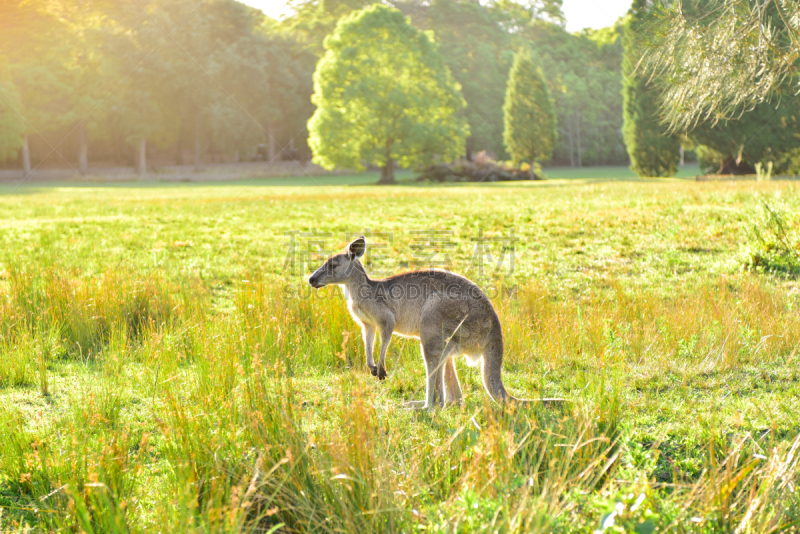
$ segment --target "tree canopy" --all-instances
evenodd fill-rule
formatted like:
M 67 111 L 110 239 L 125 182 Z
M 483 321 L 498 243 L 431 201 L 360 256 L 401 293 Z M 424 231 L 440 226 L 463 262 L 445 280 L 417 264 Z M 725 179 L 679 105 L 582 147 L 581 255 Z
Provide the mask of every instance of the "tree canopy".
M 800 91 L 796 81 L 797 63 L 800 58 L 800 2 L 793 0 L 684 0 L 683 2 L 655 3 L 652 8 L 655 15 L 642 50 L 646 52 L 642 66 L 655 75 L 662 88 L 661 113 L 672 130 L 685 130 L 705 120 L 737 119 L 766 100 L 779 102 L 786 98 L 790 99 Z
M 25 169 L 39 163 L 53 151 L 67 163 L 83 171 L 92 157 L 127 163 L 144 147 L 143 139 L 154 149 L 173 152 L 178 163 L 187 147 L 193 149 L 195 162 L 200 163 L 208 152 L 233 158 L 252 152 L 255 144 L 267 142 L 287 148 L 295 144 L 302 150 L 306 142 L 305 124 L 311 114 L 311 76 L 315 59 L 308 49 L 258 11 L 233 0 L 208 0 L 200 4 L 189 0 L 144 0 L 130 4 L 101 0 L 56 2 L 11 0 L 0 5 L 1 124 L 0 159 L 15 159 L 20 148 Z M 22 131 L 14 121 L 13 116 L 24 117 Z
M 554 148 L 557 137 L 556 117 L 548 88 L 546 84 L 540 67 L 536 66 L 529 50 L 523 48 L 515 55 L 509 78 L 504 106 L 504 142 L 507 150 L 515 162 L 528 161 L 532 180 L 537 161 L 549 158 Z
M 463 153 L 464 143 L 469 130 L 461 111 L 465 104 L 458 84 L 453 79 L 430 35 L 415 28 L 399 10 L 376 4 L 341 19 L 335 30 L 325 41 L 325 53 L 315 70 L 313 103 L 318 107 L 309 123 L 310 141 L 314 161 L 325 167 L 363 168 L 362 161 L 382 167 L 381 182 L 392 183 L 395 161 L 404 167 L 425 165 L 433 162 L 436 156 L 449 161 Z

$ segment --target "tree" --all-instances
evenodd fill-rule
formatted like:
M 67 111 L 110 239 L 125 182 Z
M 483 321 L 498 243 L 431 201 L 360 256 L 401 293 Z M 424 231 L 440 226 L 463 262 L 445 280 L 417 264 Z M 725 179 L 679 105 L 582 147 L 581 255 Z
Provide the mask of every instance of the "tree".
M 21 108 L 21 104 L 19 92 L 14 84 L 8 81 L 0 82 L 0 161 L 8 159 L 16 155 L 18 151 L 23 145 L 23 136 L 25 132 L 26 126 L 22 118 L 16 110 Z
M 534 20 L 510 39 L 522 46 L 528 46 L 543 72 L 554 102 L 558 126 L 558 139 L 549 162 L 559 165 L 582 165 L 627 164 L 629 160 L 621 134 L 622 121 L 621 62 L 622 57 L 621 26 L 570 33 L 557 25 Z
M 326 53 L 320 61 L 314 74 L 314 94 L 312 99 L 317 108 L 309 123 L 310 139 L 314 162 L 331 169 L 337 166 L 360 169 L 363 161 L 382 167 L 380 183 L 394 183 L 394 162 L 404 167 L 428 165 L 437 157 L 450 161 L 462 153 L 469 128 L 460 112 L 465 105 L 459 86 L 452 78 L 430 35 L 415 29 L 401 12 L 378 3 L 341 19 L 334 32 L 325 41 Z
M 549 158 L 554 148 L 557 137 L 557 121 L 549 91 L 543 77 L 541 69 L 535 65 L 528 49 L 522 49 L 515 55 L 509 78 L 504 106 L 504 142 L 506 149 L 516 164 L 526 159 L 530 165 L 530 175 L 533 180 L 535 163 L 539 160 Z
M 631 161 L 631 169 L 639 175 L 657 177 L 674 175 L 677 170 L 680 150 L 680 142 L 678 138 L 668 134 L 659 115 L 657 88 L 649 83 L 649 76 L 637 68 L 640 55 L 640 42 L 651 22 L 651 14 L 647 12 L 646 0 L 635 0 L 624 31 L 624 48 L 622 68 L 623 74 L 623 133 L 627 150 Z
M 482 150 L 488 150 L 501 155 L 504 149 L 502 142 L 503 116 L 502 108 L 512 56 L 509 36 L 500 25 L 497 14 L 479 3 L 454 0 L 434 0 L 426 10 L 415 10 L 421 27 L 434 31 L 440 52 L 454 77 L 459 83 L 467 105 L 464 111 L 469 125 L 470 135 L 466 144 L 468 160 L 472 154 Z
M 661 111 L 672 130 L 686 130 L 701 121 L 738 118 L 762 102 L 776 96 L 797 94 L 796 79 L 793 87 L 788 83 L 795 77 L 800 56 L 800 0 L 685 0 L 656 6 L 661 23 L 652 25 L 650 36 L 641 50 L 646 51 L 643 65 L 659 79 L 662 88 Z
M 31 171 L 29 140 L 31 135 L 44 135 L 68 123 L 73 117 L 69 101 L 72 94 L 71 79 L 67 64 L 72 50 L 70 46 L 54 47 L 51 42 L 70 42 L 69 32 L 64 22 L 45 10 L 41 3 L 13 1 L 0 4 L 0 63 L 3 67 L 3 79 L 11 81 L 4 84 L 8 96 L 4 106 L 12 109 L 12 113 L 23 119 L 22 147 L 23 177 L 28 177 Z M 12 85 L 16 87 L 16 91 L 11 89 Z
M 682 132 L 689 141 L 696 144 L 704 170 L 717 173 L 753 174 L 757 164 L 772 163 L 775 173 L 794 172 L 797 167 L 793 155 L 800 146 L 800 141 L 795 133 L 800 123 L 800 105 L 792 93 L 796 91 L 795 64 L 800 55 L 797 16 L 800 12 L 800 4 L 790 0 L 786 2 L 695 0 L 684 0 L 680 8 L 656 4 L 649 6 L 647 26 L 640 30 L 631 60 L 639 63 L 638 70 L 654 82 L 659 107 L 658 116 L 668 132 Z
M 693 142 L 713 150 L 705 151 L 704 158 L 708 171 L 723 174 L 754 174 L 758 163 L 765 165 L 772 162 L 774 173 L 779 174 L 797 171 L 797 166 L 790 154 L 800 148 L 800 141 L 796 133 L 800 127 L 800 104 L 794 99 L 786 99 L 779 105 L 768 102 L 761 102 L 751 111 L 744 113 L 738 120 L 703 121 L 687 133 Z
M 562 0 L 493 0 L 490 4 L 490 9 L 501 16 L 502 24 L 510 34 L 520 34 L 525 28 L 542 23 L 548 25 L 554 25 L 563 29 L 567 22 L 562 10 Z
M 353 12 L 364 8 L 372 4 L 375 0 L 289 0 L 289 5 L 294 9 L 294 14 L 286 18 L 282 24 L 305 43 L 316 56 L 321 57 L 325 51 L 323 42 L 326 36 L 333 32 L 339 20 Z

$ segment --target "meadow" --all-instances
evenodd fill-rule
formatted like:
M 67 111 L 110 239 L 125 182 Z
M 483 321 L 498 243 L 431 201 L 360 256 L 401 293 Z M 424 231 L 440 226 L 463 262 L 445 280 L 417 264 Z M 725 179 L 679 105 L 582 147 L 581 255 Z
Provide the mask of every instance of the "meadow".
M 270 179 L 204 184 L 132 183 L 0 185 L 0 531 L 135 532 L 796 532 L 800 523 L 800 436 L 800 287 L 798 276 L 800 189 L 794 182 L 696 182 L 684 179 L 639 180 L 626 175 L 574 176 L 552 173 L 549 180 L 531 183 L 371 186 L 372 175 Z M 466 405 L 428 412 L 401 409 L 399 404 L 424 394 L 424 369 L 416 340 L 395 338 L 389 348 L 387 381 L 379 382 L 366 369 L 360 331 L 349 315 L 338 287 L 312 291 L 304 279 L 331 253 L 359 234 L 368 236 L 367 271 L 381 275 L 432 264 L 476 279 L 493 298 L 507 337 L 504 382 L 516 397 L 563 396 L 574 401 L 566 408 L 511 409 L 491 402 L 482 387 L 479 370 L 457 362 Z

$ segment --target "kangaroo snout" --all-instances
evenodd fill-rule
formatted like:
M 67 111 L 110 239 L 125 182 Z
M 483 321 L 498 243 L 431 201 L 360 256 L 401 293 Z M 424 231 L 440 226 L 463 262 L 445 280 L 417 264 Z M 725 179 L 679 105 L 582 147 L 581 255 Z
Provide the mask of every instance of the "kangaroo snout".
M 324 284 L 322 284 L 320 279 L 322 274 L 318 271 L 311 275 L 308 280 L 309 284 L 314 288 L 319 288 L 323 287 Z

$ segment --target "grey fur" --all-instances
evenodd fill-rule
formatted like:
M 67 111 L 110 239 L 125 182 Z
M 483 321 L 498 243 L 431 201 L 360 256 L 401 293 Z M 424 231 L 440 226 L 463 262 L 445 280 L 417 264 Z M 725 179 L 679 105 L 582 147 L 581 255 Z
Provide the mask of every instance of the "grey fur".
M 493 400 L 500 402 L 510 401 L 520 403 L 561 403 L 563 399 L 520 400 L 513 397 L 505 389 L 501 379 L 503 356 L 503 338 L 500 320 L 489 299 L 477 285 L 460 275 L 447 271 L 434 269 L 409 272 L 378 280 L 370 279 L 359 260 L 366 250 L 366 239 L 362 236 L 349 244 L 344 253 L 331 256 L 309 279 L 309 283 L 316 288 L 336 283 L 343 288 L 350 313 L 361 326 L 366 350 L 367 365 L 373 375 L 382 380 L 386 378 L 385 359 L 392 333 L 420 339 L 427 375 L 425 400 L 407 403 L 409 407 L 432 409 L 436 404 L 462 404 L 463 398 L 454 363 L 455 355 L 464 354 L 470 364 L 481 366 L 484 387 Z M 376 331 L 380 333 L 380 356 L 377 366 L 372 358 Z

